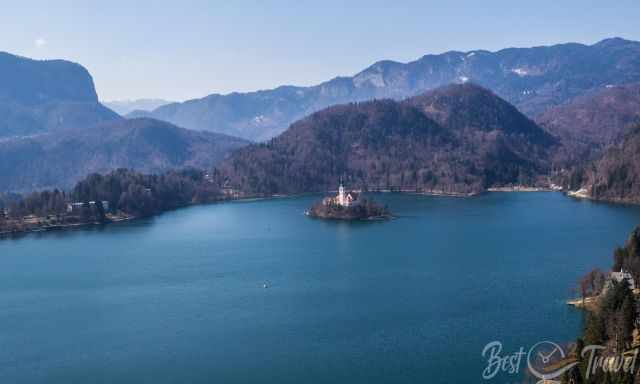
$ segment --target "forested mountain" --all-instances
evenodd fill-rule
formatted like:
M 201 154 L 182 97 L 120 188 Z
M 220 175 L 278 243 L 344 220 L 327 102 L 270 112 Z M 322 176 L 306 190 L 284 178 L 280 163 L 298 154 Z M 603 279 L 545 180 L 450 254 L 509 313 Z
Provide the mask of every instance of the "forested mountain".
M 563 155 L 569 164 L 587 160 L 597 155 L 607 146 L 619 142 L 625 133 L 635 124 L 640 123 L 640 84 L 632 84 L 617 86 L 608 86 L 578 97 L 570 102 L 557 107 L 550 108 L 535 119 L 539 124 L 553 134 L 561 138 L 567 149 Z
M 0 140 L 0 191 L 20 191 L 38 189 L 49 187 L 68 187 L 87 175 L 96 172 L 106 172 L 119 168 L 128 168 L 146 172 L 158 172 L 176 168 L 193 167 L 210 168 L 226 157 L 232 150 L 248 144 L 244 140 L 219 134 L 186 130 L 165 122 L 149 119 L 122 119 L 104 123 L 85 129 L 44 134 L 31 137 Z
M 579 175 L 575 177 L 579 182 L 581 186 L 591 198 L 602 200 L 621 202 L 640 203 L 640 126 L 635 126 L 624 138 L 621 144 L 612 147 L 605 151 L 601 157 L 579 171 Z
M 0 139 L 71 130 L 78 129 L 87 129 L 99 123 L 107 121 L 116 121 L 121 119 L 116 113 L 98 103 L 88 102 L 51 102 L 45 104 L 26 106 L 14 104 L 0 103 Z
M 555 139 L 522 114 L 514 107 L 487 90 L 472 84 L 447 86 L 401 102 L 389 100 L 354 103 L 327 108 L 295 123 L 283 134 L 267 143 L 251 145 L 236 152 L 220 166 L 217 174 L 221 182 L 247 193 L 271 194 L 324 191 L 335 187 L 341 177 L 352 187 L 414 190 L 451 193 L 477 193 L 492 185 L 503 185 L 513 183 L 533 184 L 538 176 L 548 171 L 549 154 L 558 144 Z
M 270 139 L 283 131 L 294 121 L 330 105 L 381 98 L 403 99 L 451 83 L 473 82 L 491 90 L 530 116 L 535 116 L 550 107 L 560 105 L 586 92 L 610 85 L 640 82 L 640 43 L 614 37 L 589 46 L 575 43 L 529 48 L 509 48 L 494 52 L 479 50 L 464 52 L 453 51 L 437 55 L 426 55 L 415 61 L 407 63 L 380 61 L 352 77 L 339 77 L 312 87 L 281 86 L 276 89 L 245 93 L 233 93 L 226 95 L 213 94 L 203 98 L 165 105 L 149 113 L 141 113 L 134 116 L 149 116 L 168 121 L 187 128 L 220 132 L 257 141 Z
M 97 97 L 92 78 L 85 68 L 77 64 L 62 60 L 39 61 L 0 52 L 0 138 L 31 135 L 44 132 L 88 127 L 102 121 L 115 120 L 120 118 L 117 114 L 100 104 Z

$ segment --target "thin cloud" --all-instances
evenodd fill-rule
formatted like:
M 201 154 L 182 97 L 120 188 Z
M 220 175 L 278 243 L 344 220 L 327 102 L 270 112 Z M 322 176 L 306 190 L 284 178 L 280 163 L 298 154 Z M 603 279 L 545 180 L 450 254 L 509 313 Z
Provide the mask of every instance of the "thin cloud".
M 38 37 L 34 42 L 34 43 L 37 48 L 41 48 L 45 46 L 47 43 L 47 41 L 42 37 Z

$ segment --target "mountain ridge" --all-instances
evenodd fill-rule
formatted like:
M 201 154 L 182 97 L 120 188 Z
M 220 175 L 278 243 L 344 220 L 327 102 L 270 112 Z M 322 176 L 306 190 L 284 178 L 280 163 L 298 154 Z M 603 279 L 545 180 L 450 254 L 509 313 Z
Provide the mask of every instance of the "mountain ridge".
M 520 184 L 534 184 L 539 176 L 548 169 L 547 159 L 552 148 L 560 143 L 505 101 L 486 89 L 471 84 L 442 87 L 417 97 L 399 102 L 390 99 L 344 104 L 326 108 L 294 123 L 281 135 L 265 143 L 253 144 L 235 152 L 217 168 L 218 182 L 248 194 L 291 194 L 326 191 L 335 187 L 341 178 L 351 186 L 366 189 L 388 189 L 395 188 L 426 192 L 436 191 L 455 194 L 474 194 L 484 191 L 489 185 Z M 441 95 L 450 96 L 454 99 L 479 98 L 484 104 L 462 104 L 474 118 L 461 122 L 454 116 L 439 117 L 429 114 L 421 101 L 437 99 Z M 531 135 L 522 134 L 530 130 Z
M 416 60 L 405 63 L 386 60 L 379 61 L 352 76 L 340 76 L 311 87 L 285 86 L 245 93 L 213 94 L 197 99 L 167 105 L 143 115 L 169 121 L 186 128 L 222 132 L 256 141 L 262 141 L 274 137 L 295 121 L 311 113 L 331 105 L 382 98 L 404 99 L 447 84 L 471 81 L 491 90 L 530 116 L 534 116 L 549 107 L 561 104 L 589 90 L 612 84 L 621 84 L 640 81 L 640 43 L 619 38 L 610 38 L 591 45 L 568 43 L 528 48 L 507 48 L 496 51 L 476 50 L 465 52 L 451 51 L 436 55 L 425 55 Z
M 86 128 L 98 122 L 121 119 L 117 114 L 99 103 L 93 80 L 88 70 L 79 64 L 64 60 L 36 60 L 14 55 L 0 51 L 0 124 L 0 138 L 30 135 L 72 129 Z
M 125 100 L 118 100 L 102 101 L 103 104 L 120 115 L 127 117 L 126 115 L 133 113 L 145 113 L 164 105 L 172 103 L 171 101 L 155 98 L 141 98 L 143 99 Z M 135 115 L 130 116 L 135 118 Z
M 0 163 L 1 192 L 15 192 L 54 188 L 67 188 L 90 173 L 102 173 L 121 168 L 126 168 L 149 173 L 161 172 L 181 168 L 192 168 L 209 169 L 225 158 L 232 150 L 249 144 L 244 140 L 216 133 L 193 131 L 178 127 L 166 122 L 150 119 L 121 119 L 95 125 L 91 129 L 66 131 L 36 135 L 28 137 L 0 140 L 0 156 L 4 161 Z
M 38 104 L 49 101 L 71 101 L 98 102 L 98 98 L 92 78 L 88 70 L 78 63 L 61 59 L 49 60 L 37 60 L 0 51 L 0 82 L 4 85 L 0 90 L 0 102 L 10 101 L 27 105 Z M 65 77 L 65 82 L 59 81 L 58 77 Z

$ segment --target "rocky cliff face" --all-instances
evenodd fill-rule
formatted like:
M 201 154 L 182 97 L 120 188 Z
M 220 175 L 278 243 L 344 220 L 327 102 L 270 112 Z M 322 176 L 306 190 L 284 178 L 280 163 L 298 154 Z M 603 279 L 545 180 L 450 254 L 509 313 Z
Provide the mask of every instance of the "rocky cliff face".
M 99 122 L 120 119 L 118 115 L 99 103 L 92 78 L 86 69 L 78 64 L 62 60 L 39 61 L 0 52 L 0 138 L 24 136 L 53 131 L 80 128 L 87 128 Z
M 0 82 L 2 86 L 0 90 L 0 102 L 9 102 L 26 105 L 33 105 L 56 101 L 85 102 L 97 102 L 98 100 L 92 79 L 89 73 L 85 68 L 78 64 L 62 60 L 55 60 L 39 61 L 0 52 Z

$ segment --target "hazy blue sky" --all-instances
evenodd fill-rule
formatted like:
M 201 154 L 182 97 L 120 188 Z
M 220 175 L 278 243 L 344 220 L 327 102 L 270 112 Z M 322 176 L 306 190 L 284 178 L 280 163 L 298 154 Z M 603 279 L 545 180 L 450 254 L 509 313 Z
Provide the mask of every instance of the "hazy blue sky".
M 592 43 L 613 35 L 640 41 L 640 0 L 593 1 L 585 0 L 487 1 L 291 1 L 39 1 L 22 0 L 4 3 L 0 15 L 0 50 L 35 58 L 63 58 L 81 63 L 91 71 L 101 100 L 153 97 L 180 100 L 211 94 L 270 88 L 282 84 L 309 85 L 340 75 L 351 75 L 378 60 L 410 61 L 428 53 L 440 53 L 448 50 L 497 49 L 515 46 L 533 46 L 572 41 Z

